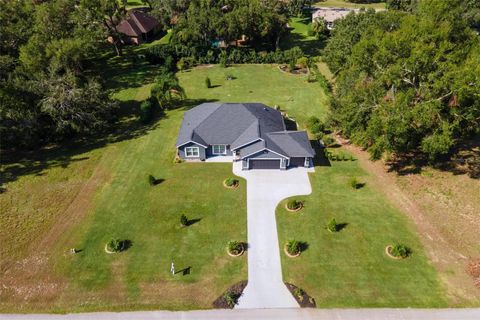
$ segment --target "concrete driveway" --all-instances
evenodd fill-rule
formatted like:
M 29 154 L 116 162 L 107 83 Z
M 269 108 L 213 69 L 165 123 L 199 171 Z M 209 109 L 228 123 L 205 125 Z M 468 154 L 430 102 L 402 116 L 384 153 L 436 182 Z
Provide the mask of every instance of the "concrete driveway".
M 273 170 L 257 170 L 241 171 L 241 162 L 233 163 L 233 173 L 247 180 L 247 203 L 248 247 L 248 284 L 243 293 L 236 308 L 299 308 L 296 301 L 283 283 L 280 259 L 280 253 L 276 223 L 275 210 L 279 202 L 288 197 L 299 195 L 307 195 L 311 193 L 311 187 L 307 172 L 314 169 L 294 168 L 285 171 Z

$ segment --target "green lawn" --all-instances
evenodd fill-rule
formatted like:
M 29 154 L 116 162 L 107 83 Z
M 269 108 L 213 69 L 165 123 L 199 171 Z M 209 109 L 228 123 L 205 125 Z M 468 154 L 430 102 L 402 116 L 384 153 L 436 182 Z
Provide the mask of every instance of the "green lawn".
M 191 99 L 217 100 L 228 102 L 261 102 L 273 107 L 277 105 L 290 115 L 294 115 L 300 124 L 304 123 L 309 116 L 316 115 L 325 120 L 328 112 L 329 104 L 328 97 L 318 83 L 307 83 L 307 75 L 293 75 L 282 72 L 274 65 L 237 65 L 233 67 L 223 68 L 216 66 L 198 68 L 192 71 L 178 73 L 179 78 L 186 91 L 187 97 Z M 214 88 L 206 89 L 204 80 L 208 75 Z M 225 80 L 228 74 L 235 76 L 235 80 Z
M 314 297 L 318 307 L 447 307 L 444 291 L 440 284 L 434 267 L 428 262 L 418 238 L 411 224 L 406 217 L 391 206 L 383 197 L 380 191 L 372 188 L 368 185 L 369 175 L 354 161 L 337 161 L 328 166 L 319 166 L 310 176 L 313 192 L 310 196 L 298 197 L 305 200 L 305 208 L 298 213 L 287 212 L 282 206 L 277 209 L 277 221 L 279 240 L 281 247 L 289 238 L 308 243 L 308 248 L 296 259 L 287 258 L 282 252 L 282 264 L 284 280 L 300 287 Z M 384 255 L 385 246 L 399 242 L 413 248 L 413 255 L 405 260 L 394 260 Z M 335 218 L 338 223 L 347 224 L 345 228 L 337 233 L 331 233 L 324 228 L 330 218 Z M 351 176 L 368 183 L 361 189 L 355 190 L 348 183 Z
M 301 48 L 305 54 L 312 56 L 319 56 L 322 50 L 326 43 L 322 40 L 318 40 L 315 36 L 309 35 L 308 32 L 311 28 L 311 17 L 310 16 L 306 17 L 297 17 L 291 18 L 289 22 L 290 32 L 285 36 L 281 39 L 280 46 L 283 49 L 290 49 L 297 46 Z
M 368 4 L 362 3 L 356 4 L 358 3 L 353 3 L 343 0 L 326 0 L 322 1 L 318 1 L 314 4 L 315 6 L 326 7 L 334 7 L 355 8 L 365 8 L 384 9 L 385 7 L 385 2 L 372 3 Z

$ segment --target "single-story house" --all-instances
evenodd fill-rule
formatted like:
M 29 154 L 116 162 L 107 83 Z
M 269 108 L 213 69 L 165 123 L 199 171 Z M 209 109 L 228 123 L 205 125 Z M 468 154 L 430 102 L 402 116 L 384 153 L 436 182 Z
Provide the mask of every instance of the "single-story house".
M 313 22 L 317 19 L 324 19 L 325 23 L 326 23 L 327 29 L 332 30 L 334 27 L 334 22 L 339 19 L 341 19 L 345 17 L 351 12 L 355 12 L 360 11 L 356 9 L 342 8 L 338 8 L 322 7 L 314 11 L 312 15 L 312 22 Z
M 298 166 L 305 167 L 310 167 L 315 153 L 305 131 L 287 131 L 282 113 L 261 103 L 203 103 L 185 112 L 176 144 L 179 157 L 186 160 L 204 160 L 210 157 L 219 156 L 226 156 L 231 157 L 233 161 L 242 161 L 242 169 L 285 169 Z
M 117 27 L 117 31 L 123 35 L 123 39 L 122 39 L 125 44 L 140 44 L 151 39 L 158 31 L 160 27 L 159 21 L 145 12 L 135 9 L 128 12 L 125 18 L 119 23 Z
M 328 30 L 333 30 L 335 21 L 341 19 L 345 18 L 351 12 L 355 13 L 362 12 L 363 8 L 359 9 L 347 8 L 323 7 L 314 7 L 315 10 L 312 15 L 312 23 L 317 19 L 324 19 Z M 375 8 L 375 12 L 385 11 L 387 9 Z

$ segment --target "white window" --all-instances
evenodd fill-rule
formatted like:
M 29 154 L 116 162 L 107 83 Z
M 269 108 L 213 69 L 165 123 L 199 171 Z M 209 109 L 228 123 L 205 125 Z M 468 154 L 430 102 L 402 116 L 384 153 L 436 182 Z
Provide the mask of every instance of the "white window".
M 186 147 L 185 149 L 185 153 L 186 157 L 199 157 L 199 148 L 197 147 Z
M 212 145 L 212 153 L 217 155 L 221 154 L 220 155 L 226 154 L 226 145 Z

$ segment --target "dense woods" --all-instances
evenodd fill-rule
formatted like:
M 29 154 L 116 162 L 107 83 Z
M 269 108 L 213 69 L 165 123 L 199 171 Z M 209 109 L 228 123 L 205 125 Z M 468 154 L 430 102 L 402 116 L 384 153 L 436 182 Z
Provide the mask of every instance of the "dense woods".
M 480 23 L 480 2 L 473 0 L 387 0 L 387 11 L 364 10 L 337 22 L 333 32 L 324 32 L 325 26 L 312 23 L 312 33 L 322 34 L 316 45 L 327 44 L 322 55 L 335 77 L 332 121 L 343 134 L 354 142 L 367 148 L 376 160 L 386 154 L 422 153 L 433 160 L 448 153 L 464 139 L 478 132 L 480 117 L 480 50 L 478 30 Z M 104 81 L 92 72 L 90 62 L 108 49 L 120 56 L 124 51 L 116 26 L 127 13 L 125 1 L 103 0 L 66 0 L 28 1 L 1 1 L 0 92 L 0 132 L 2 148 L 29 148 L 63 140 L 74 135 L 98 132 L 114 119 L 116 103 L 110 99 L 103 85 Z M 283 63 L 294 65 L 304 53 L 298 48 L 283 51 L 278 48 L 282 38 L 288 35 L 287 23 L 290 17 L 309 13 L 303 10 L 311 5 L 313 1 L 243 0 L 150 0 L 145 2 L 165 30 L 172 29 L 170 44 L 153 46 L 144 53 L 148 62 L 161 65 L 171 72 L 200 63 Z M 240 39 L 244 39 L 246 47 L 228 46 Z M 360 3 L 369 3 L 375 1 L 350 1 Z M 108 36 L 112 40 L 110 44 L 105 43 Z M 220 42 L 228 48 L 219 47 Z
M 371 11 L 349 16 L 337 24 L 325 51 L 325 59 L 333 72 L 337 74 L 333 107 L 333 117 L 343 134 L 369 150 L 373 158 L 377 159 L 386 154 L 403 154 L 418 152 L 427 155 L 431 161 L 450 152 L 454 146 L 479 131 L 480 117 L 480 46 L 478 33 L 473 30 L 475 23 L 465 17 L 480 7 L 480 3 L 467 9 L 466 2 L 458 0 L 452 1 L 424 0 L 417 4 L 411 13 L 403 10 L 378 13 Z

